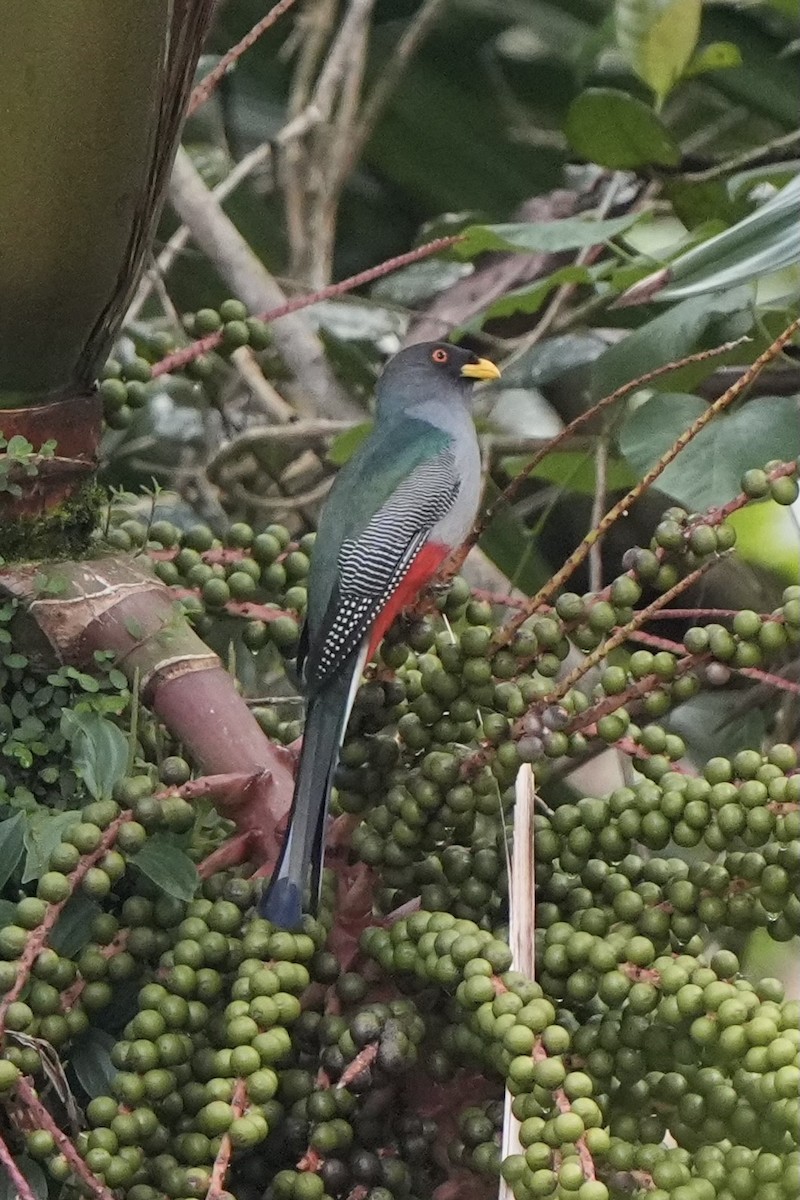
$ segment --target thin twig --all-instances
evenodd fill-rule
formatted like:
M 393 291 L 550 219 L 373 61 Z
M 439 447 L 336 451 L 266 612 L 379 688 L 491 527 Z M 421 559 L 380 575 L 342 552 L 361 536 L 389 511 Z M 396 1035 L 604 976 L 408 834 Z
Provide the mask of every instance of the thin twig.
M 464 239 L 460 234 L 435 239 L 410 251 L 393 257 L 376 266 L 360 272 L 341 281 L 295 298 L 258 314 L 262 321 L 270 323 L 292 315 L 305 308 L 322 301 L 334 298 L 410 264 L 431 256 L 451 247 Z M 217 332 L 198 340 L 154 364 L 151 372 L 154 377 L 182 368 L 199 356 L 215 349 L 221 341 L 221 333 Z M 277 329 L 274 333 L 277 342 Z
M 3 1165 L 15 1190 L 17 1200 L 38 1200 L 26 1179 L 19 1169 L 15 1160 L 2 1136 L 0 1136 L 0 1161 Z
M 590 528 L 594 528 L 599 524 L 606 506 L 607 492 L 607 475 L 609 451 L 607 434 L 605 429 L 598 440 L 595 453 L 595 487 L 590 518 Z M 589 557 L 589 591 L 599 592 L 603 584 L 602 544 L 598 541 L 591 549 Z
M 38 1095 L 31 1081 L 26 1077 L 22 1077 L 17 1084 L 17 1093 L 35 1123 L 34 1127 L 43 1129 L 51 1134 L 59 1151 L 64 1157 L 73 1173 L 98 1200 L 115 1200 L 114 1195 L 89 1168 L 77 1151 L 69 1138 L 58 1125 Z
M 296 138 L 302 137 L 307 131 L 322 119 L 317 107 L 312 105 L 290 121 L 271 139 L 256 147 L 235 164 L 227 175 L 211 192 L 215 200 L 221 205 L 249 175 L 268 163 L 276 149 L 284 147 Z M 128 326 L 137 320 L 154 286 L 155 279 L 166 275 L 192 236 L 189 226 L 182 223 L 165 245 L 157 259 L 143 277 L 126 315 L 125 322 Z
M 800 328 L 800 317 L 783 330 L 733 386 L 705 410 L 676 440 L 670 448 L 633 488 L 610 509 L 596 527 L 588 533 L 560 570 L 530 600 L 527 613 L 532 614 L 541 604 L 547 604 L 586 559 L 593 544 L 605 535 L 618 519 L 627 513 L 633 503 L 646 492 L 684 448 L 720 413 L 730 406 L 746 389 L 751 381 L 757 377 L 763 368 L 779 354 Z M 497 639 L 499 644 L 504 644 L 510 640 L 516 630 L 527 617 L 523 611 L 508 622 Z
M 654 599 L 651 604 L 636 612 L 631 620 L 606 639 L 593 651 L 585 656 L 579 664 L 564 678 L 547 698 L 547 703 L 552 704 L 561 699 L 584 678 L 586 674 L 601 663 L 612 650 L 623 644 L 629 637 L 650 619 L 653 614 L 666 608 L 673 599 L 695 584 L 718 561 L 712 557 L 680 579 L 669 589 Z
M 192 231 L 192 236 L 237 296 L 254 312 L 276 307 L 292 315 L 297 309 L 288 308 L 283 291 L 207 188 L 186 151 L 180 148 L 176 157 L 169 190 L 172 205 Z M 321 341 L 305 319 L 291 316 L 272 332 L 276 346 L 299 383 L 298 407 L 308 413 L 317 412 L 336 417 L 359 415 L 360 410 L 340 387 L 329 364 Z M 191 346 L 170 357 L 172 361 L 184 354 L 182 366 L 195 356 Z
M 227 1173 L 233 1151 L 233 1145 L 230 1134 L 226 1132 L 222 1136 L 217 1154 L 215 1158 L 206 1195 L 206 1200 L 218 1200 L 225 1187 Z M 235 1116 L 240 1117 L 244 1111 L 247 1101 L 246 1082 L 242 1079 L 238 1079 L 235 1086 L 231 1104 Z
M 562 430 L 538 449 L 490 507 L 476 522 L 473 529 L 461 548 L 449 559 L 444 574 L 449 578 L 457 573 L 472 547 L 503 508 L 514 502 L 532 473 L 548 455 L 568 441 L 585 425 L 625 396 L 646 386 L 657 379 L 678 369 L 727 353 L 749 339 L 740 338 L 708 350 L 704 350 L 660 366 L 622 385 L 575 418 Z
M 132 819 L 132 811 L 126 810 L 114 819 L 105 830 L 96 850 L 82 857 L 74 871 L 68 876 L 69 892 L 65 900 L 49 904 L 43 920 L 31 934 L 18 961 L 15 982 L 0 1002 L 0 1039 L 5 1031 L 5 1022 L 9 1007 L 18 999 L 27 984 L 31 969 L 68 901 L 79 887 L 90 868 L 100 861 L 113 845 L 123 824 Z
M 409 63 L 432 28 L 448 0 L 424 0 L 420 8 L 406 27 L 395 48 L 392 56 L 382 69 L 380 76 L 365 99 L 357 122 L 351 133 L 348 163 L 348 169 L 356 163 Z
M 196 85 L 191 94 L 187 110 L 187 117 L 192 115 L 201 105 L 205 103 L 229 70 L 247 50 L 251 48 L 262 35 L 294 4 L 297 0 L 279 0 L 270 11 L 237 43 L 224 54 L 214 68 Z

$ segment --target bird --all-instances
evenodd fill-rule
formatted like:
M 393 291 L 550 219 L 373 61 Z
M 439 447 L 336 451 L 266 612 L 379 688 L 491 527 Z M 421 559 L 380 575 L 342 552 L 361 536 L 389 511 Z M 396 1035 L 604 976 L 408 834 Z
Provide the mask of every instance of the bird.
M 259 914 L 284 930 L 297 929 L 303 921 L 306 885 L 311 885 L 308 911 L 315 912 L 319 897 L 328 806 L 341 745 L 365 663 L 370 660 L 395 617 L 419 596 L 448 555 L 464 542 L 477 514 L 481 490 L 480 450 L 469 406 L 474 382 L 500 378 L 499 367 L 469 350 L 443 341 L 419 343 L 401 350 L 388 361 L 375 388 L 375 419 L 371 432 L 336 477 L 320 517 L 308 575 L 307 614 L 298 645 L 297 668 L 308 705 L 287 829 L 273 874 L 259 904 Z

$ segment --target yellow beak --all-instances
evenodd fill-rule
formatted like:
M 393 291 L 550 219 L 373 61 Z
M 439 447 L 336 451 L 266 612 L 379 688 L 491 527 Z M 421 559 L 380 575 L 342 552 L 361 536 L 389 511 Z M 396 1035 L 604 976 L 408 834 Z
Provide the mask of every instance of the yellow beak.
M 460 374 L 464 377 L 479 380 L 499 379 L 502 373 L 495 363 L 485 358 L 480 358 L 477 362 L 465 364 L 462 368 Z

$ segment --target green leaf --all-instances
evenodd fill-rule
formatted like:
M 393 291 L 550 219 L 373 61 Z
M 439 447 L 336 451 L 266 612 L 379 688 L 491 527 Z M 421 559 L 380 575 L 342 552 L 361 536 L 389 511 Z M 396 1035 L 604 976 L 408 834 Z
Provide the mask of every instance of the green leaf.
M 797 215 L 800 202 L 800 175 L 752 213 L 727 229 L 674 259 L 661 276 L 656 277 L 656 287 L 648 286 L 655 277 L 649 276 L 633 288 L 626 299 L 628 303 L 642 290 L 645 299 L 674 300 L 739 286 L 800 262 L 800 222 Z M 661 277 L 666 286 L 657 287 Z
M 573 149 L 583 158 L 612 169 L 631 169 L 645 165 L 676 166 L 680 160 L 679 147 L 657 115 L 643 102 L 621 91 L 602 88 L 588 88 L 573 101 L 566 118 L 565 133 Z
M 88 896 L 79 892 L 68 899 L 50 935 L 49 944 L 60 954 L 65 957 L 72 957 L 91 939 L 91 924 L 101 907 Z
M 28 815 L 28 822 L 25 835 L 26 858 L 23 871 L 22 882 L 26 883 L 39 878 L 47 871 L 51 855 L 60 842 L 67 829 L 78 822 L 81 816 L 80 811 L 53 812 L 45 809 L 37 809 Z
M 127 768 L 128 746 L 125 736 L 114 724 L 96 712 L 67 710 L 62 716 L 61 731 L 71 744 L 73 768 L 95 800 L 110 798 L 114 784 L 123 777 Z
M 31 1192 L 37 1200 L 46 1200 L 48 1193 L 47 1177 L 41 1165 L 24 1154 L 14 1154 L 14 1160 L 15 1164 L 28 1183 Z M 19 1194 L 3 1166 L 0 1164 L 0 1200 L 19 1200 Z
M 742 66 L 742 55 L 738 46 L 730 42 L 714 42 L 703 47 L 694 54 L 684 71 L 684 78 L 692 77 L 706 72 Z
M 734 413 L 718 416 L 685 447 L 659 478 L 657 486 L 692 511 L 702 511 L 709 507 L 724 504 L 738 494 L 743 472 L 773 459 L 792 459 L 800 453 L 800 426 L 797 421 L 796 404 L 792 397 L 761 397 L 750 402 Z M 690 395 L 662 393 L 650 399 L 631 413 L 620 430 L 619 448 L 633 469 L 641 477 L 657 462 L 676 440 L 709 407 L 701 400 Z
M 596 489 L 596 460 L 593 452 L 565 451 L 555 451 L 548 455 L 531 473 L 531 477 L 547 481 L 558 485 L 571 492 L 593 495 Z M 618 458 L 610 458 L 607 467 L 606 487 L 610 490 L 627 490 L 637 479 L 626 462 Z M 503 459 L 503 468 L 512 478 L 522 472 L 530 460 L 530 456 L 516 456 Z
M 464 231 L 464 239 L 452 248 L 460 257 L 471 258 L 486 251 L 516 251 L 528 253 L 541 252 L 553 253 L 592 246 L 607 241 L 629 228 L 642 218 L 640 213 L 629 213 L 620 217 L 598 220 L 576 217 L 557 219 L 552 221 L 490 225 L 473 225 Z
M 24 839 L 26 824 L 26 817 L 24 813 L 18 812 L 12 817 L 0 823 L 0 890 L 3 888 L 16 868 L 24 851 Z
M 337 466 L 342 466 L 349 460 L 368 435 L 373 426 L 373 422 L 364 422 L 344 431 L 335 437 L 326 455 L 327 460 Z
M 749 287 L 684 301 L 644 324 L 604 352 L 593 364 L 593 394 L 598 399 L 624 384 L 656 368 L 686 356 L 704 344 L 714 344 L 745 333 L 752 327 L 752 295 Z M 735 330 L 726 329 L 716 338 L 711 337 L 721 320 L 735 316 L 740 320 Z M 717 358 L 699 366 L 692 383 L 714 370 L 723 360 Z M 668 386 L 673 377 L 665 376 Z
M 169 895 L 184 901 L 192 899 L 200 882 L 196 866 L 184 851 L 163 835 L 155 834 L 146 841 L 142 848 L 129 860 L 154 883 Z
M 116 1040 L 103 1029 L 92 1027 L 73 1041 L 70 1052 L 70 1059 L 79 1082 L 89 1097 L 93 1099 L 97 1096 L 110 1094 L 112 1082 L 117 1072 L 112 1063 L 110 1055 Z
M 692 57 L 699 38 L 702 0 L 673 0 L 663 10 L 650 28 L 640 48 L 635 67 L 640 76 L 662 101 L 681 77 Z
M 532 595 L 545 582 L 552 572 L 539 549 L 535 535 L 524 523 L 512 508 L 504 507 L 496 515 L 480 539 L 479 546 L 506 576 L 512 584 L 525 593 Z M 486 503 L 495 501 L 498 494 L 496 487 L 492 485 L 487 488 Z
M 565 283 L 592 284 L 597 276 L 597 271 L 585 266 L 573 265 L 563 267 L 532 286 L 528 285 L 510 291 L 488 306 L 480 315 L 476 323 L 479 329 L 488 320 L 511 316 L 519 312 L 531 314 L 537 312 L 552 291 Z
M 0 899 L 0 929 L 8 924 L 16 923 L 17 911 L 17 905 L 11 901 L 4 899 Z

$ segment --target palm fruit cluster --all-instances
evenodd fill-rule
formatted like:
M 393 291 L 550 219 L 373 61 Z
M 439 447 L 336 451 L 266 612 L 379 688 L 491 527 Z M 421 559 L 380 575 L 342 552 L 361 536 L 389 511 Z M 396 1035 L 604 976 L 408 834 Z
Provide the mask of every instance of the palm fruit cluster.
M 800 775 L 795 747 L 776 738 L 694 765 L 668 718 L 682 703 L 754 671 L 775 671 L 800 642 L 800 587 L 787 588 L 775 610 L 697 622 L 672 643 L 639 618 L 688 573 L 731 549 L 733 531 L 715 519 L 672 509 L 608 587 L 585 596 L 562 589 L 533 614 L 506 608 L 456 577 L 431 605 L 394 626 L 359 690 L 339 768 L 334 810 L 352 824 L 349 867 L 370 890 L 372 914 L 354 919 L 333 870 L 326 872 L 320 913 L 291 934 L 255 916 L 254 862 L 204 875 L 196 867 L 231 836 L 231 824 L 180 794 L 196 767 L 153 716 L 132 706 L 123 678 L 104 662 L 93 677 L 65 668 L 44 676 L 10 644 L 11 604 L 0 613 L 0 866 L 4 885 L 0 927 L 1 1135 L 39 1196 L 169 1200 L 417 1200 L 496 1195 L 501 1175 L 515 1200 L 794 1200 L 798 1190 L 798 1004 L 747 959 L 755 937 L 795 954 L 800 926 Z M 233 524 L 224 533 L 119 513 L 101 535 L 114 552 L 140 551 L 204 637 L 224 654 L 233 642 L 248 680 L 269 679 L 271 700 L 253 707 L 266 736 L 288 745 L 302 732 L 293 669 L 314 534 L 295 542 L 284 527 Z M 508 857 L 518 770 L 531 763 L 540 799 L 535 820 L 535 979 L 515 971 L 509 944 Z M 618 746 L 630 764 L 624 787 L 576 792 L 568 772 L 607 746 Z M 128 740 L 123 758 L 95 760 L 95 800 L 86 794 L 91 722 Z M 742 480 L 745 499 L 776 489 L 784 504 L 797 492 L 795 475 L 770 465 Z M 506 1092 L 515 1129 L 506 1154 L 502 1126 Z
M 109 359 L 102 370 L 98 388 L 103 404 L 104 421 L 111 430 L 124 430 L 129 426 L 135 412 L 146 405 L 151 392 L 154 379 L 153 366 L 182 348 L 172 333 L 164 330 L 150 330 L 137 339 L 132 352 L 127 355 Z M 237 348 L 248 347 L 257 352 L 268 348 L 270 340 L 267 326 L 257 318 L 250 316 L 245 305 L 234 299 L 227 299 L 217 309 L 205 308 L 185 315 L 183 323 L 188 338 L 215 337 L 214 353 L 197 354 L 180 369 L 188 379 L 198 383 L 208 381 Z

